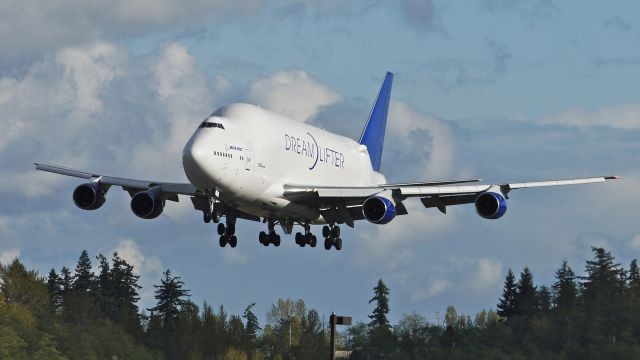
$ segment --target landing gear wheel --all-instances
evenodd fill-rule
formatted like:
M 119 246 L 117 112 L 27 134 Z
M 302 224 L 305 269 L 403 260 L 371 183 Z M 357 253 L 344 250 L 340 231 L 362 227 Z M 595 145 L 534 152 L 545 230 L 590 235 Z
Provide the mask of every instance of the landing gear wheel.
M 322 234 L 324 238 L 329 238 L 331 234 L 331 228 L 330 230 L 329 226 L 324 225 L 322 230 Z
M 226 235 L 230 235 L 230 236 L 235 234 L 235 225 L 231 224 L 232 225 L 228 225 L 226 229 Z
M 311 240 L 309 244 L 312 248 L 316 247 L 317 243 L 317 239 L 315 235 L 312 235 L 311 238 Z
M 331 237 L 335 238 L 336 239 L 340 237 L 340 227 L 336 225 L 336 227 L 335 225 L 331 231 Z
M 217 229 L 218 235 L 224 236 L 223 235 L 225 234 L 226 228 L 225 230 L 225 225 L 221 223 L 219 223 L 217 227 Z
M 281 240 L 280 235 L 278 235 L 274 233 L 271 237 L 271 242 L 277 247 L 279 247 L 281 242 Z
M 229 243 L 232 248 L 235 248 L 237 245 L 237 237 L 234 235 L 229 238 Z
M 336 250 L 340 251 L 342 248 L 342 240 L 341 238 L 337 238 L 336 240 L 335 238 L 335 246 Z
M 298 246 L 299 245 L 304 241 L 304 236 L 299 232 L 298 231 L 295 235 L 295 242 Z
M 263 231 L 262 230 L 259 234 L 259 242 L 265 246 L 268 246 L 269 242 L 269 240 L 267 234 Z
M 326 250 L 330 250 L 333 244 L 332 240 L 329 238 L 325 238 L 324 245 L 324 246 Z
M 227 243 L 227 239 L 226 236 L 222 235 L 221 234 L 219 241 L 220 248 L 221 247 L 225 247 Z
M 211 220 L 215 223 L 219 223 L 220 219 L 220 215 L 216 212 L 218 211 L 214 211 L 211 215 Z
M 208 214 L 204 213 L 203 218 L 204 222 L 209 224 L 212 219 Z

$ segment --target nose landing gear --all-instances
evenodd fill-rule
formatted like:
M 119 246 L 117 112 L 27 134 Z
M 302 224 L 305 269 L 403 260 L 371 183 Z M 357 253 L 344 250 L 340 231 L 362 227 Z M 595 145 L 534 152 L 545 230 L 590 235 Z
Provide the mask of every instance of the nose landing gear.
M 340 237 L 340 227 L 336 225 L 326 226 L 326 224 L 323 228 L 323 236 L 325 239 L 324 244 L 325 250 L 330 250 L 333 246 L 338 251 L 342 249 L 342 240 Z

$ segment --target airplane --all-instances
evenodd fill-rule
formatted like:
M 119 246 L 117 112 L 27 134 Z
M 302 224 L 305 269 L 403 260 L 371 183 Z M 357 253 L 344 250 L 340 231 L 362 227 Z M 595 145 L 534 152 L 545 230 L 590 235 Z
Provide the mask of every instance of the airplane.
M 216 222 L 220 246 L 237 247 L 235 232 L 237 218 L 267 223 L 267 231 L 259 232 L 258 241 L 265 246 L 280 246 L 282 240 L 274 228 L 279 224 L 285 234 L 291 234 L 294 226 L 302 226 L 303 232 L 297 232 L 294 238 L 297 245 L 315 247 L 318 239 L 311 231 L 311 225 L 321 225 L 325 249 L 342 250 L 340 224 L 354 227 L 355 221 L 364 220 L 381 225 L 389 223 L 397 216 L 408 214 L 404 201 L 410 198 L 419 198 L 425 208 L 435 208 L 445 214 L 448 206 L 473 203 L 478 216 L 487 219 L 499 219 L 506 213 L 508 195 L 512 190 L 539 187 L 595 183 L 618 178 L 614 175 L 560 180 L 490 184 L 481 184 L 479 179 L 407 183 L 388 183 L 380 170 L 393 75 L 387 72 L 365 126 L 358 141 L 276 114 L 260 107 L 242 103 L 235 103 L 221 107 L 205 118 L 187 142 L 182 153 L 182 164 L 189 183 L 174 183 L 123 178 L 76 170 L 60 166 L 35 163 L 35 169 L 89 180 L 73 190 L 73 202 L 83 210 L 96 210 L 105 203 L 105 197 L 111 186 L 119 186 L 131 195 L 131 211 L 142 219 L 154 219 L 162 213 L 167 200 L 177 202 L 180 195 L 189 196 L 196 210 L 202 211 L 204 223 Z

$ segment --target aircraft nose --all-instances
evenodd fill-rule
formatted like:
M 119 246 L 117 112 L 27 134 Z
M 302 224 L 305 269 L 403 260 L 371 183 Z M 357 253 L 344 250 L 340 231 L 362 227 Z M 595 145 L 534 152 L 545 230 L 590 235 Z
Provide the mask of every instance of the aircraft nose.
M 186 144 L 183 150 L 183 166 L 187 177 L 192 177 L 189 175 L 199 176 L 203 173 L 205 165 L 206 151 L 206 145 L 202 139 L 193 138 Z

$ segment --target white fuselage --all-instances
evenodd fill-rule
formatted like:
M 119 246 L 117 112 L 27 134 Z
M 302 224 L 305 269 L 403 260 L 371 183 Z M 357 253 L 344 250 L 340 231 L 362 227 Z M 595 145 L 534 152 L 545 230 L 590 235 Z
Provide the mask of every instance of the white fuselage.
M 385 183 L 384 176 L 373 170 L 366 147 L 349 138 L 331 133 L 313 126 L 284 117 L 258 107 L 246 104 L 232 104 L 217 110 L 203 122 L 186 144 L 183 151 L 183 164 L 186 175 L 190 182 L 199 189 L 212 192 L 216 191 L 219 198 L 232 207 L 255 216 L 302 221 L 323 222 L 317 208 L 292 203 L 283 197 L 283 185 L 354 186 L 369 186 Z

